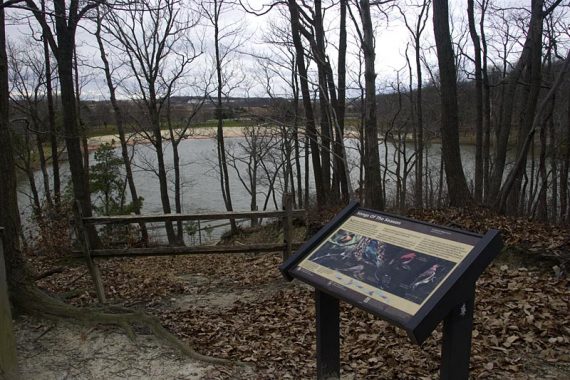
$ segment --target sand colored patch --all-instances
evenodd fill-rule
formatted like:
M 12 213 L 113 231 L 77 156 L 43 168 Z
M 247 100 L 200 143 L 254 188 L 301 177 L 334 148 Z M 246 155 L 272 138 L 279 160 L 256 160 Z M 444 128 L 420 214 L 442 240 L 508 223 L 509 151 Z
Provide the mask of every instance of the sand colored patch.
M 188 130 L 186 133 L 188 139 L 194 139 L 215 138 L 216 134 L 216 127 L 197 127 Z M 96 150 L 97 147 L 105 143 L 112 143 L 119 147 L 119 138 L 117 134 L 97 136 L 88 138 L 88 142 L 89 150 Z M 229 128 L 224 128 L 224 137 L 232 138 L 233 137 L 243 137 L 245 127 L 231 127 Z M 137 134 L 133 134 L 131 136 L 127 136 L 128 144 L 140 143 L 149 143 L 142 135 Z M 164 139 L 170 139 L 169 130 L 163 130 L 162 135 Z
M 80 326 L 63 321 L 55 322 L 22 317 L 15 323 L 18 351 L 18 356 L 22 379 L 122 379 L 126 378 L 149 379 L 201 379 L 216 369 L 212 366 L 183 357 L 169 347 L 161 343 L 152 335 L 137 332 L 136 342 L 131 341 L 123 331 L 113 328 Z

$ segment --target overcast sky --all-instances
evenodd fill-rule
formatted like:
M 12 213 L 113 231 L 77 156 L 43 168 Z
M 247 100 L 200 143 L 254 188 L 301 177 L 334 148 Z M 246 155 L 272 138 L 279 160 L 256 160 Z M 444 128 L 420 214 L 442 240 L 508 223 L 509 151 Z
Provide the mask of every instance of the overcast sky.
M 404 55 L 406 45 L 410 40 L 409 32 L 403 25 L 402 18 L 397 10 L 390 11 L 388 19 L 379 11 L 374 9 L 374 18 L 376 29 L 376 69 L 378 76 L 377 83 L 380 91 L 385 91 L 390 84 L 396 82 L 396 71 L 400 70 L 400 79 L 407 84 L 407 72 Z M 245 29 L 245 40 L 239 50 L 246 54 L 233 55 L 234 64 L 240 62 L 240 68 L 246 72 L 243 87 L 235 90 L 232 96 L 265 96 L 265 86 L 257 81 L 259 63 L 249 54 L 260 55 L 268 54 L 270 48 L 262 43 L 268 30 L 268 23 L 279 18 L 279 12 L 274 9 L 269 14 L 259 17 L 237 10 L 225 15 L 223 22 L 243 22 Z M 78 34 L 79 53 L 86 64 L 80 69 L 87 79 L 82 94 L 84 98 L 95 99 L 107 98 L 107 92 L 101 73 L 93 67 L 100 65 L 99 56 L 94 39 L 81 29 Z M 211 69 L 212 61 L 207 57 L 212 51 L 212 34 L 210 30 L 196 30 L 196 35 L 205 35 L 204 50 L 206 54 L 194 63 L 191 74 L 199 81 L 204 75 L 204 69 Z M 451 0 L 450 4 L 452 15 L 452 26 L 456 41 L 466 28 L 466 0 Z M 334 48 L 338 40 L 338 17 L 330 10 L 325 16 L 325 25 L 330 46 L 328 53 L 334 65 L 336 53 Z M 24 19 L 20 18 L 20 25 L 7 27 L 9 42 L 27 48 L 34 45 L 24 39 L 31 34 L 29 27 Z M 426 49 L 433 48 L 432 36 L 431 11 L 422 41 L 422 48 Z M 404 9 L 409 20 L 414 22 L 417 9 L 406 5 L 418 2 L 414 0 L 397 1 Z M 530 1 L 500 0 L 501 5 L 530 7 Z M 262 0 L 249 0 L 250 7 L 258 9 L 269 2 Z M 427 51 L 425 56 L 431 65 L 436 65 L 435 56 Z M 349 69 L 354 69 L 358 64 L 354 58 L 349 58 Z M 275 93 L 284 92 L 284 86 L 279 86 L 275 78 Z M 516 57 L 520 46 L 513 42 L 513 52 L 512 57 Z M 352 43 L 351 52 L 356 53 L 355 39 L 349 37 Z M 92 28 L 92 24 L 85 20 L 81 24 L 87 28 Z M 517 33 L 515 20 L 513 22 L 511 33 Z M 464 49 L 471 54 L 469 42 Z M 410 45 L 410 57 L 413 62 L 413 52 Z M 41 52 L 41 45 L 37 44 L 37 49 Z M 487 17 L 492 22 L 493 14 Z M 524 17 L 525 12 L 517 12 Z M 496 38 L 489 33 L 490 39 Z M 113 61 L 117 64 L 117 55 Z M 30 23 L 35 26 L 34 19 Z M 468 35 L 464 35 L 468 43 Z M 352 24 L 349 18 L 348 23 Z

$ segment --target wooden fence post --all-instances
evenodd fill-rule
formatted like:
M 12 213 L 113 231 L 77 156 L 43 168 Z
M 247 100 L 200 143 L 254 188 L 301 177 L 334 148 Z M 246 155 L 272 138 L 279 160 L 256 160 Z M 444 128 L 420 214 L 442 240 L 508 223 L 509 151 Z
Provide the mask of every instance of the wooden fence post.
M 290 193 L 284 193 L 283 196 L 283 208 L 285 211 L 285 216 L 283 217 L 283 221 L 284 243 L 285 245 L 283 253 L 283 263 L 288 259 L 292 252 L 292 229 L 293 231 L 292 222 L 292 218 L 293 202 L 294 196 Z
M 0 343 L 0 378 L 10 380 L 19 378 L 19 375 L 17 363 L 16 346 L 12 322 L 7 283 L 6 271 L 3 251 L 2 234 L 4 229 L 0 226 Z
M 95 286 L 97 296 L 100 303 L 106 303 L 104 288 L 101 278 L 99 269 L 91 256 L 91 250 L 89 238 L 87 231 L 83 222 L 83 217 L 80 203 L 77 201 L 75 204 L 74 211 L 75 223 L 77 239 L 85 256 L 88 267 Z

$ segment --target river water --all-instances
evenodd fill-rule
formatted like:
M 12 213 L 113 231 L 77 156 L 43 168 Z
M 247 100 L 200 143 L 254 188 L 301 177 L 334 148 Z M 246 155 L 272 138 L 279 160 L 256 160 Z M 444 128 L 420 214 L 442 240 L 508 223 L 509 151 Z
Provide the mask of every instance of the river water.
M 212 211 L 225 211 L 219 179 L 216 167 L 217 159 L 216 140 L 209 138 L 183 140 L 179 145 L 179 149 L 183 187 L 182 195 L 183 213 Z M 152 146 L 148 144 L 140 144 L 135 147 L 134 164 L 134 177 L 139 195 L 144 198 L 143 213 L 160 213 L 162 209 L 159 190 L 158 179 L 153 170 L 156 159 Z M 249 210 L 251 197 L 240 181 L 235 168 L 229 168 L 232 197 L 234 210 Z M 359 159 L 357 139 L 346 139 L 346 147 L 353 188 L 357 188 L 359 174 L 358 163 Z M 18 198 L 23 221 L 26 226 L 30 213 L 29 185 L 26 179 L 21 178 L 18 188 Z M 474 170 L 474 146 L 462 146 L 462 159 L 466 177 L 471 178 Z M 429 166 L 434 178 L 438 176 L 440 160 L 440 144 L 431 144 L 428 148 Z M 243 147 L 247 145 L 244 137 L 225 138 L 228 149 L 238 156 L 247 156 Z M 260 170 L 258 175 L 262 183 L 258 186 L 258 208 L 262 210 L 267 190 L 266 175 Z M 275 203 L 280 207 L 283 184 L 279 179 L 276 186 L 277 192 L 274 203 L 273 196 L 268 204 L 268 209 L 275 209 Z M 173 188 L 172 151 L 170 145 L 166 144 L 164 148 L 166 166 L 171 169 L 169 173 Z M 395 170 L 395 148 L 388 144 L 388 169 Z M 240 173 L 247 182 L 247 168 L 245 164 L 237 164 Z M 387 186 L 390 193 L 395 187 L 394 175 L 389 175 Z M 62 174 L 69 178 L 69 169 L 67 163 L 63 162 L 61 166 Z M 386 150 L 384 144 L 380 144 L 380 153 L 381 163 L 384 163 Z M 37 186 L 41 190 L 41 172 L 36 175 Z M 174 205 L 172 190 L 171 195 L 172 205 Z M 94 159 L 91 153 L 91 165 Z M 410 180 L 413 176 L 413 170 L 410 174 Z

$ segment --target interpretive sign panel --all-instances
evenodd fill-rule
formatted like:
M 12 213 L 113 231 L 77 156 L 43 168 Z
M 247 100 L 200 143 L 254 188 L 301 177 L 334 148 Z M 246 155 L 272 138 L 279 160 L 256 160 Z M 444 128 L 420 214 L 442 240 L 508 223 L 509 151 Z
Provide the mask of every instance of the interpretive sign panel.
M 485 255 L 486 247 L 490 245 L 500 247 L 500 240 L 495 233 L 489 233 L 485 236 L 420 222 L 405 218 L 361 208 L 353 203 L 321 232 L 317 238 L 301 248 L 296 255 L 281 268 L 285 275 L 297 278 L 319 289 L 364 309 L 406 329 L 413 340 L 420 344 L 452 308 L 462 301 L 462 293 L 471 291 L 475 280 L 496 254 Z

